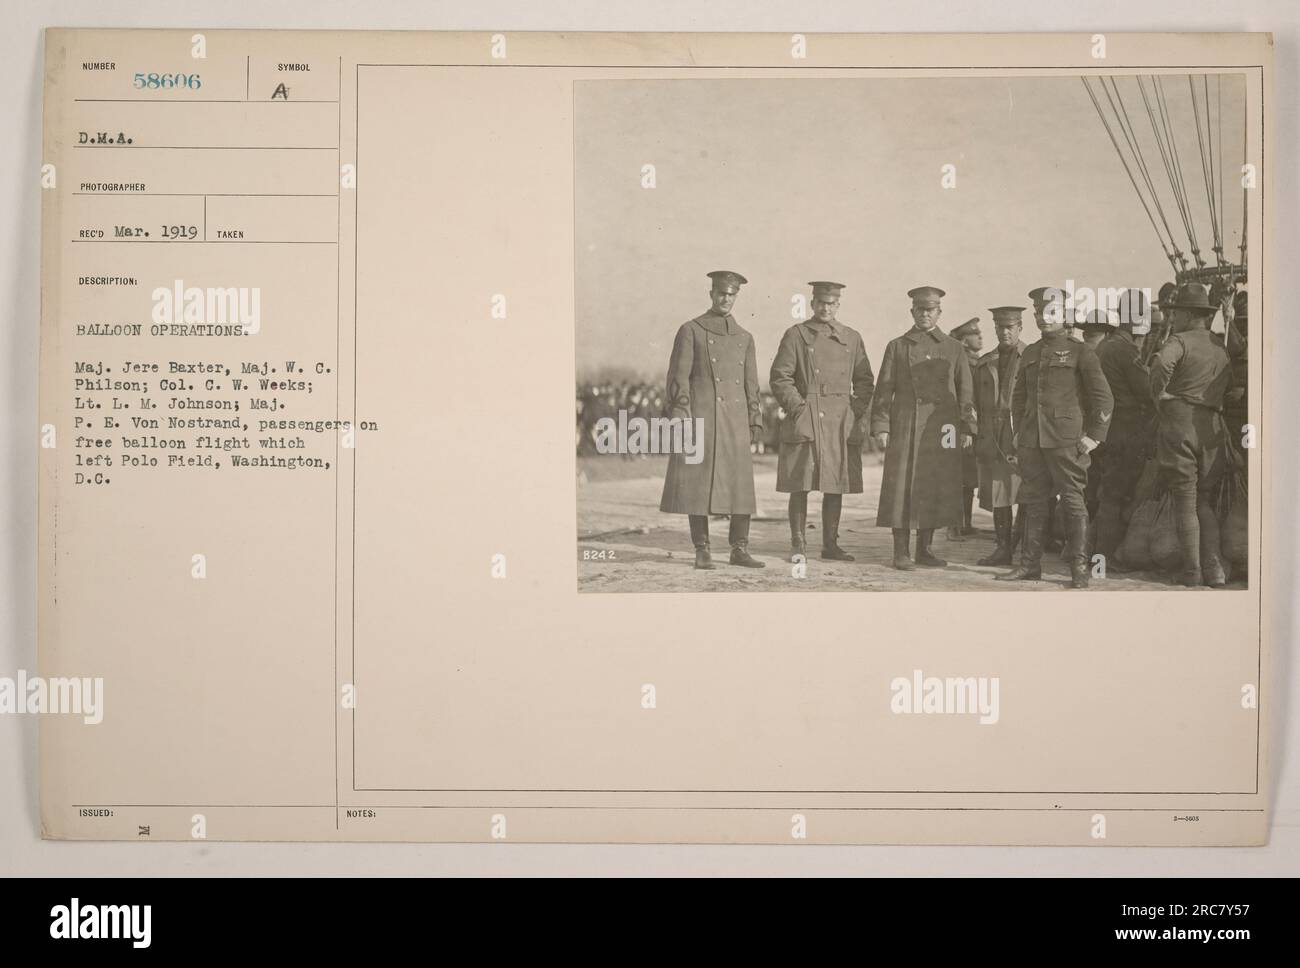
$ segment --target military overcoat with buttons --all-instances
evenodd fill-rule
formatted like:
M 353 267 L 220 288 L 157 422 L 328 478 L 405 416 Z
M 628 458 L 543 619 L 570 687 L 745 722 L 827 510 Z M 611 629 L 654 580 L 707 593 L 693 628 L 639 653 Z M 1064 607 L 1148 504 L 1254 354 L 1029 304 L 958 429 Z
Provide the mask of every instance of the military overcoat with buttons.
M 962 496 L 962 454 L 959 435 L 976 433 L 973 387 L 965 346 L 937 329 L 922 331 L 914 327 L 887 345 L 881 364 L 870 413 L 870 434 L 889 433 L 876 525 L 898 529 L 930 529 L 963 524 Z
M 754 514 L 756 507 L 750 432 L 762 433 L 762 410 L 753 337 L 728 314 L 723 316 L 710 311 L 680 326 L 674 342 L 666 380 L 668 417 L 702 419 L 702 460 L 690 464 L 683 453 L 674 453 L 670 457 L 660 508 L 663 512 L 687 514 Z
M 785 414 L 781 424 L 776 490 L 783 493 L 817 490 L 827 493 L 859 493 L 863 491 L 861 452 L 866 419 L 874 386 L 873 373 L 859 332 L 837 321 L 825 323 L 813 319 L 791 326 L 784 334 L 770 369 L 770 388 Z

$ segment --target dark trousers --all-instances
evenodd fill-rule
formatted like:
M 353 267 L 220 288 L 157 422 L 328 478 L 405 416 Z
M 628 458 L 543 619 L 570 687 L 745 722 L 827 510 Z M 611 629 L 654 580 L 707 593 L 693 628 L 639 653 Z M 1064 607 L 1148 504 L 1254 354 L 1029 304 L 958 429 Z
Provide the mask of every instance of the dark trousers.
M 1108 558 L 1112 556 L 1124 538 L 1123 514 L 1132 501 L 1147 458 L 1151 451 L 1152 433 L 1150 418 L 1139 414 L 1128 414 L 1120 410 L 1116 415 L 1108 431 L 1101 473 L 1100 501 L 1097 516 L 1096 550 Z
M 1065 447 L 1051 448 L 1023 447 L 1018 450 L 1018 461 L 1022 482 L 1019 498 L 1027 517 L 1027 533 L 1034 535 L 1035 541 L 1027 541 L 1022 557 L 1028 565 L 1037 565 L 1042 543 L 1040 539 L 1041 531 L 1046 529 L 1051 495 L 1058 494 L 1067 524 L 1067 533 L 1071 538 L 1069 550 L 1072 562 L 1086 565 L 1086 553 L 1082 542 L 1088 518 L 1084 494 L 1087 483 L 1087 474 L 1091 461 L 1088 455 L 1079 453 L 1076 444 Z
M 747 514 L 731 514 L 729 528 L 729 545 L 734 549 L 747 543 L 749 537 L 751 516 Z M 692 542 L 696 548 L 707 548 L 709 544 L 709 519 L 707 515 L 693 515 L 688 515 Z

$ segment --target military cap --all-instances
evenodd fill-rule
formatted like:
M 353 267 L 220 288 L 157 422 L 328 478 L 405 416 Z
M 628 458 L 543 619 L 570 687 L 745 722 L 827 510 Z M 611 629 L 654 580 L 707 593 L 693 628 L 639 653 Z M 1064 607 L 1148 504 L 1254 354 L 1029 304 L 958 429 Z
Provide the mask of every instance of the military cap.
M 1082 322 L 1078 324 L 1085 330 L 1094 329 L 1100 329 L 1106 331 L 1117 325 L 1115 321 L 1115 314 L 1109 310 L 1095 309 L 1088 313 Z
M 1014 306 L 1001 306 L 988 309 L 993 317 L 995 326 L 1005 326 L 1014 325 L 1022 322 L 1022 314 L 1026 307 Z
M 1213 314 L 1219 308 L 1211 300 L 1208 286 L 1198 283 L 1187 283 L 1177 289 L 1168 303 L 1169 308 L 1176 308 L 1190 311 L 1203 315 Z
M 941 298 L 946 295 L 945 291 L 936 287 L 926 285 L 909 290 L 907 294 L 915 304 L 926 306 L 938 305 Z
M 971 335 L 975 335 L 979 333 L 979 317 L 973 317 L 950 331 L 949 335 L 959 340 Z
M 812 287 L 814 297 L 819 297 L 823 296 L 832 297 L 838 297 L 841 290 L 845 288 L 845 285 L 837 282 L 823 281 L 813 281 L 806 284 Z
M 1067 295 L 1066 291 L 1058 287 L 1047 286 L 1035 288 L 1028 293 L 1029 298 L 1033 301 L 1036 307 L 1056 302 L 1064 302 Z
M 737 292 L 740 286 L 749 282 L 742 274 L 729 270 L 718 270 L 707 273 L 707 276 L 713 280 L 713 289 L 724 292 Z

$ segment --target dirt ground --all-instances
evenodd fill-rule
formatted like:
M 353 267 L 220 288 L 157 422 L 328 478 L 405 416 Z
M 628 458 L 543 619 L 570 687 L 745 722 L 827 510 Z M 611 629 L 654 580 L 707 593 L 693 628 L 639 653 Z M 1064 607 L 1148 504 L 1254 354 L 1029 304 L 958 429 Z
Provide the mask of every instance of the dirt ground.
M 758 511 L 751 523 L 750 553 L 768 565 L 762 570 L 728 565 L 727 519 L 715 518 L 711 524 L 711 542 L 716 571 L 696 571 L 686 517 L 659 512 L 666 458 L 583 457 L 578 460 L 578 570 L 580 591 L 603 592 L 754 591 L 886 591 L 890 590 L 1047 591 L 1068 590 L 1068 569 L 1055 551 L 1043 554 L 1043 581 L 1006 583 L 992 579 L 1009 568 L 977 566 L 974 562 L 990 553 L 994 545 L 992 514 L 976 507 L 972 523 L 979 533 L 961 540 L 950 539 L 945 531 L 936 532 L 931 550 L 949 563 L 945 569 L 893 570 L 891 530 L 874 525 L 882 470 L 880 455 L 864 454 L 864 494 L 845 495 L 839 545 L 857 558 L 854 562 L 821 562 L 820 494 L 810 495 L 806 577 L 797 578 L 788 559 L 790 542 L 786 495 L 775 492 L 776 456 L 769 454 L 754 458 Z M 1180 588 L 1159 572 L 1110 573 L 1105 579 L 1094 579 L 1091 590 L 1119 591 Z

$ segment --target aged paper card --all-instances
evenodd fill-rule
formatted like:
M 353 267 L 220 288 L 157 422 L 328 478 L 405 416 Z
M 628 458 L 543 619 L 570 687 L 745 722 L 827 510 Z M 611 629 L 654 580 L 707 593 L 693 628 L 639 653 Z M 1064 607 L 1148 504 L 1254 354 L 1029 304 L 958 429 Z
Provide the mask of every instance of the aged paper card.
M 40 670 L 6 687 L 10 703 L 44 704 L 41 759 L 44 835 L 67 839 L 1246 845 L 1267 840 L 1269 398 L 1272 42 L 1267 35 L 662 35 L 58 30 L 47 32 L 42 276 Z

